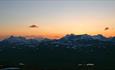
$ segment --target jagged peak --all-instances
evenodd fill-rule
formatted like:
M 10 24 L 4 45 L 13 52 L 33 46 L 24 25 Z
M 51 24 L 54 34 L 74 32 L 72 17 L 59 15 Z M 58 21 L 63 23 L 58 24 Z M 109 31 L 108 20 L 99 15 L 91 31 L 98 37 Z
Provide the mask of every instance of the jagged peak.
M 27 39 L 25 37 L 21 36 L 11 36 L 8 38 L 6 39 L 24 39 L 22 40 Z
M 96 34 L 98 35 L 93 35 L 96 36 L 101 37 L 105 37 L 105 36 L 101 34 Z

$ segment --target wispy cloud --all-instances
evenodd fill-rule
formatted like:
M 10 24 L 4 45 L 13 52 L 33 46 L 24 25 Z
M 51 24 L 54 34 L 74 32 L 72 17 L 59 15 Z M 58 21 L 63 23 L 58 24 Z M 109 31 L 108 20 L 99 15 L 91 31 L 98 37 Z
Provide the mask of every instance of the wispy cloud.
M 105 29 L 105 31 L 110 29 L 108 28 L 110 27 L 105 27 L 104 31 Z
M 36 25 L 31 25 L 28 27 L 33 28 L 38 28 L 38 26 Z

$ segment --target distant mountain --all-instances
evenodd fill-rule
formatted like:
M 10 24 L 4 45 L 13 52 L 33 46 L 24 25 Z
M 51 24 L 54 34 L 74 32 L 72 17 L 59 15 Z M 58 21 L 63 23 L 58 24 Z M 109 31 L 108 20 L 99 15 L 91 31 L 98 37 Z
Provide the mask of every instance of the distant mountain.
M 103 41 L 107 40 L 107 38 L 100 34 L 92 36 L 93 39 L 98 40 L 102 40 Z
M 79 35 L 69 34 L 71 35 L 67 35 L 62 38 L 63 39 L 70 39 L 83 40 L 107 40 L 107 38 L 100 34 L 92 36 L 91 36 L 87 34 Z
M 15 43 L 26 43 L 27 42 L 26 38 L 22 37 L 19 37 L 11 36 L 8 38 L 3 40 L 4 42 Z
M 30 46 L 31 47 L 39 45 L 39 43 L 44 39 L 37 39 L 39 38 L 35 39 L 26 39 L 25 37 L 17 36 L 10 36 L 10 37 L 3 40 L 1 42 L 2 45 L 8 45 L 19 46 L 23 46 L 21 45 L 26 46 Z
M 58 43 L 60 43 L 67 46 L 73 47 L 76 46 L 74 47 L 79 46 L 104 46 L 111 45 L 115 45 L 115 37 L 109 38 L 107 38 L 100 34 L 92 36 L 87 34 L 79 35 L 69 34 L 71 35 L 67 35 L 58 40 Z
M 59 39 L 55 39 L 53 40 L 45 38 L 41 38 L 39 39 L 40 38 L 32 39 L 27 39 L 24 37 L 10 36 L 9 38 L 5 39 L 4 40 L 0 42 L 0 45 L 7 46 L 11 45 L 12 46 L 30 46 L 28 47 L 40 46 L 45 45 L 43 46 L 48 46 L 61 47 L 59 46 L 68 47 L 73 47 L 73 48 L 81 46 L 108 46 L 109 44 L 109 46 L 113 45 L 111 46 L 115 45 L 115 37 L 107 38 L 100 34 L 92 36 L 87 34 L 77 35 L 73 34 L 69 34 L 67 35 L 66 35 L 63 37 Z

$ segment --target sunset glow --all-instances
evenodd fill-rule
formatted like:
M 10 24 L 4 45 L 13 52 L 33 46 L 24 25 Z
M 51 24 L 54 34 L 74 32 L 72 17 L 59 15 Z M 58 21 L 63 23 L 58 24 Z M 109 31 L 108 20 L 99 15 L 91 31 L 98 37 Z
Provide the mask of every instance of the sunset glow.
M 102 34 L 108 37 L 111 36 L 115 36 L 115 1 L 113 0 L 105 0 L 107 1 L 101 0 L 79 0 L 61 0 L 63 1 L 58 0 L 52 1 L 54 0 L 43 0 L 45 1 L 39 0 L 35 1 L 29 0 L 22 1 L 8 0 L 1 0 L 0 3 L 0 39 L 6 38 L 7 37 L 11 35 L 22 36 L 29 37 L 33 36 L 34 37 L 42 37 L 55 38 L 59 38 L 67 34 L 72 34 L 70 33 L 77 34 L 89 34 L 93 35 L 98 34 Z M 36 25 L 35 28 L 30 28 L 31 25 Z M 106 31 L 104 30 L 106 26 L 110 28 Z

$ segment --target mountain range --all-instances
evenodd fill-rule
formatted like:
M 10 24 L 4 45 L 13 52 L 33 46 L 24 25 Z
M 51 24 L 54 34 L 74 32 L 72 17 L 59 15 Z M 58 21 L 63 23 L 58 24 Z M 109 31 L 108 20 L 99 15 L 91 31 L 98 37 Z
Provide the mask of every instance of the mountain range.
M 33 47 L 41 45 L 49 46 L 52 45 L 58 47 L 62 46 L 67 47 L 74 47 L 74 48 L 78 46 L 112 46 L 114 45 L 115 47 L 115 37 L 110 37 L 108 38 L 100 34 L 92 36 L 87 34 L 77 35 L 73 34 L 69 34 L 67 35 L 66 35 L 63 37 L 59 39 L 49 39 L 45 38 L 33 39 L 26 39 L 25 37 L 17 36 L 19 37 L 15 36 L 10 36 L 10 37 L 5 39 L 1 41 L 0 42 L 0 46 L 10 46 L 8 45 L 15 46 L 24 46 Z

